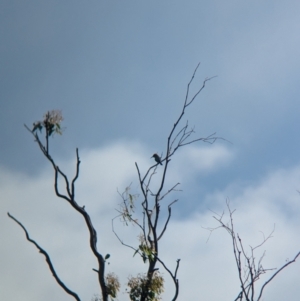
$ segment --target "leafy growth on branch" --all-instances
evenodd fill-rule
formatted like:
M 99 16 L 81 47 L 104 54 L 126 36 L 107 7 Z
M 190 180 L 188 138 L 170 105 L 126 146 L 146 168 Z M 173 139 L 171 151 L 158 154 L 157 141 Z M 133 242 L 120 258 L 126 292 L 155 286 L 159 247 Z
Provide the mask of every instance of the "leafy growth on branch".
M 162 276 L 157 272 L 159 271 L 155 271 L 153 274 L 152 280 L 150 284 L 149 286 L 149 284 L 147 275 L 138 274 L 137 277 L 130 277 L 128 282 L 128 286 L 130 287 L 129 295 L 131 301 L 139 301 L 141 298 L 142 294 L 146 291 L 146 296 L 145 301 L 157 301 L 161 299 L 160 295 L 163 293 L 164 289 L 164 280 Z
M 117 294 L 117 293 L 120 289 L 120 284 L 117 276 L 113 273 L 108 273 L 106 276 L 106 282 L 108 294 L 112 297 L 110 298 L 116 298 Z
M 38 121 L 34 123 L 33 122 L 33 127 L 32 132 L 34 133 L 38 130 L 41 132 L 43 128 L 44 128 L 46 132 L 46 136 L 50 137 L 51 135 L 56 133 L 61 135 L 62 134 L 61 123 L 63 121 L 63 117 L 61 111 L 59 110 L 53 110 L 45 113 L 45 114 L 42 121 Z

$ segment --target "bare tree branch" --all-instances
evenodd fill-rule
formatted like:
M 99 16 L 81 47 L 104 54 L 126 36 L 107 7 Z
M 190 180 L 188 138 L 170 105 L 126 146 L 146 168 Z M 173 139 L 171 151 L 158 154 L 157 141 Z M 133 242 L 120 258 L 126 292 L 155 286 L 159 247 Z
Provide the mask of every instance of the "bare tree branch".
M 182 109 L 171 130 L 167 138 L 165 157 L 161 155 L 160 161 L 154 165 L 150 166 L 142 177 L 141 172 L 137 163 L 135 163 L 139 180 L 139 184 L 143 197 L 141 204 L 144 216 L 143 223 L 143 230 L 142 230 L 144 237 L 152 251 L 151 252 L 156 255 L 149 261 L 147 274 L 148 280 L 147 284 L 143 289 L 140 301 L 146 301 L 148 292 L 154 272 L 156 269 L 156 262 L 159 261 L 168 270 L 159 258 L 158 242 L 163 236 L 165 234 L 171 218 L 171 205 L 175 203 L 177 200 L 168 205 L 168 214 L 164 222 L 161 221 L 161 200 L 171 193 L 180 183 L 175 184 L 172 188 L 164 192 L 167 173 L 171 158 L 180 147 L 200 141 L 213 143 L 218 139 L 223 139 L 212 134 L 204 138 L 199 138 L 191 139 L 192 134 L 194 134 L 194 128 L 189 129 L 189 125 L 188 120 L 183 127 L 178 129 L 179 124 L 188 107 L 192 104 L 200 93 L 204 88 L 207 82 L 213 78 L 206 78 L 203 82 L 201 87 L 197 90 L 195 94 L 190 97 L 190 88 L 198 68 L 201 64 L 198 64 L 194 71 L 192 76 L 187 86 L 187 90 Z M 160 162 L 164 163 L 162 173 L 160 176 L 158 187 L 155 189 L 151 188 L 152 178 L 157 175 L 156 172 Z M 178 280 L 173 278 L 176 284 L 176 290 L 174 300 L 175 301 L 178 295 Z M 177 262 L 176 274 L 179 267 L 179 261 Z M 159 228 L 162 222 L 162 229 Z M 120 242 L 123 241 L 117 236 Z M 133 217 L 131 221 L 135 223 Z
M 233 218 L 233 214 L 235 211 L 230 208 L 229 202 L 227 199 L 226 203 L 229 214 L 229 223 L 223 223 L 224 212 L 217 217 L 213 216 L 213 218 L 221 225 L 215 228 L 207 228 L 210 232 L 210 236 L 213 231 L 221 228 L 225 229 L 231 237 L 233 252 L 238 272 L 241 290 L 238 294 L 234 301 L 240 300 L 241 301 L 245 298 L 246 301 L 255 301 L 255 283 L 259 280 L 261 275 L 269 271 L 274 270 L 274 268 L 265 269 L 262 265 L 262 261 L 265 255 L 264 251 L 257 263 L 254 252 L 265 244 L 272 236 L 275 230 L 275 224 L 271 233 L 267 236 L 263 235 L 263 241 L 254 247 L 250 247 L 250 255 L 247 255 L 244 246 L 240 237 L 236 232 L 234 228 Z M 284 265 L 271 277 L 264 283 L 256 300 L 258 301 L 261 299 L 265 286 L 271 282 L 274 278 L 280 272 L 289 265 L 294 262 L 300 255 L 300 251 L 294 258 L 294 259 L 288 262 Z M 243 260 L 245 263 L 244 274 L 242 268 L 242 264 Z
M 39 251 L 41 253 L 44 255 L 49 268 L 52 273 L 53 276 L 60 287 L 62 287 L 65 292 L 74 297 L 75 300 L 80 301 L 80 299 L 77 294 L 68 288 L 61 280 L 57 274 L 54 268 L 49 255 L 48 254 L 42 247 L 40 247 L 38 243 L 37 243 L 32 239 L 30 237 L 28 232 L 21 222 L 20 222 L 8 212 L 8 216 L 13 220 L 24 230 L 26 237 L 26 239 L 30 242 L 35 245 L 35 246 Z
M 103 256 L 98 252 L 97 247 L 97 233 L 92 223 L 91 219 L 89 215 L 85 210 L 85 206 L 79 206 L 75 199 L 75 183 L 78 178 L 79 174 L 80 161 L 78 149 L 76 149 L 76 157 L 77 159 L 75 176 L 74 177 L 71 184 L 71 191 L 68 178 L 60 169 L 55 163 L 50 155 L 49 150 L 49 143 L 48 139 L 53 129 L 49 125 L 49 121 L 51 116 L 46 115 L 46 122 L 44 121 L 46 132 L 46 147 L 44 146 L 39 137 L 37 132 L 32 131 L 25 125 L 26 129 L 33 135 L 39 147 L 45 156 L 51 164 L 54 170 L 54 186 L 55 192 L 58 197 L 63 199 L 69 203 L 74 209 L 82 215 L 85 221 L 87 227 L 89 231 L 90 241 L 90 247 L 92 251 L 98 262 L 98 280 L 101 288 L 102 296 L 103 301 L 108 301 L 109 292 L 106 285 L 105 280 L 105 260 Z M 65 194 L 61 193 L 58 188 L 58 177 L 60 175 L 64 179 L 66 190 Z
M 178 201 L 179 200 L 174 200 L 170 205 L 169 203 L 168 210 L 168 217 L 166 221 L 165 222 L 164 228 L 163 229 L 161 233 L 158 237 L 157 240 L 160 240 L 165 232 L 166 230 L 171 217 L 171 208 L 172 204 Z
M 272 277 L 268 278 L 270 279 L 266 281 L 262 287 L 260 291 L 260 293 L 257 300 L 258 301 L 261 299 L 263 292 L 266 286 L 267 285 L 283 270 L 288 266 L 296 261 L 299 256 L 300 256 L 300 252 L 299 252 L 295 255 L 294 259 L 289 261 L 280 268 L 277 272 L 272 275 Z
M 174 296 L 172 300 L 173 301 L 175 301 L 177 299 L 179 292 L 179 280 L 177 278 L 177 274 L 180 262 L 180 259 L 177 260 L 176 262 L 177 262 L 174 274 L 170 271 L 164 263 L 163 261 L 158 258 L 156 259 L 162 264 L 165 269 L 170 275 L 174 283 L 175 287 L 175 291 Z

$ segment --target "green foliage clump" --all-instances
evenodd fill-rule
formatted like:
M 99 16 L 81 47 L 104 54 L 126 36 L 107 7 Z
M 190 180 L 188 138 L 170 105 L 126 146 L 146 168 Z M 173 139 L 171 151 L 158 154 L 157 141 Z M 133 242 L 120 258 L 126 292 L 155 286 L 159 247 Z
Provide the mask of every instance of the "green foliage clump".
M 38 130 L 41 132 L 43 128 L 45 128 L 47 137 L 50 137 L 53 133 L 62 134 L 62 130 L 60 125 L 63 120 L 62 116 L 61 111 L 57 110 L 51 110 L 53 111 L 48 111 L 44 116 L 43 121 L 38 121 L 33 124 L 33 127 L 32 132 L 34 133 Z
M 138 276 L 136 277 L 130 277 L 128 282 L 128 286 L 130 287 L 129 295 L 131 301 L 139 301 L 144 291 L 146 291 L 147 294 L 146 301 L 158 301 L 162 298 L 159 296 L 163 293 L 164 289 L 164 280 L 162 276 L 156 271 L 153 275 L 152 279 L 149 281 L 147 276 L 145 275 L 138 274 Z
M 113 273 L 108 273 L 106 277 L 106 280 L 108 293 L 111 297 L 113 299 L 114 297 L 115 299 L 120 288 L 120 284 L 117 276 Z

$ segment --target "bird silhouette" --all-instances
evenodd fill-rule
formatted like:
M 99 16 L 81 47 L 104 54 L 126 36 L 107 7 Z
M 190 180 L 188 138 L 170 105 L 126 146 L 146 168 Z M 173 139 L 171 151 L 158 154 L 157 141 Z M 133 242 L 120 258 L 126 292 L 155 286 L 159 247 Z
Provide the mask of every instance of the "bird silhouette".
M 152 154 L 154 155 L 150 158 L 154 157 L 155 161 L 161 165 L 163 165 L 161 161 L 161 158 L 155 153 L 156 154 Z

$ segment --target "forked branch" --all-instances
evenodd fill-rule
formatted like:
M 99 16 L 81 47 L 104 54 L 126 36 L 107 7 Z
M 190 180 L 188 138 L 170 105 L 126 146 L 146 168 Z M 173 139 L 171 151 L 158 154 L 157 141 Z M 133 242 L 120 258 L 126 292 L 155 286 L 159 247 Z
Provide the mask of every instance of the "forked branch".
M 90 247 L 98 262 L 98 279 L 102 294 L 103 301 L 107 301 L 109 293 L 105 280 L 105 258 L 97 251 L 97 233 L 94 227 L 89 214 L 85 211 L 85 206 L 79 206 L 75 199 L 75 183 L 79 176 L 80 159 L 78 149 L 76 149 L 76 171 L 70 185 L 68 178 L 64 172 L 56 165 L 49 152 L 49 137 L 56 132 L 61 133 L 60 121 L 62 120 L 62 116 L 55 111 L 50 111 L 45 114 L 43 121 L 36 122 L 32 130 L 31 130 L 25 125 L 26 129 L 33 135 L 39 147 L 54 169 L 54 187 L 56 195 L 60 198 L 68 202 L 77 212 L 81 214 L 84 219 L 89 232 Z M 65 184 L 65 193 L 61 192 L 58 187 L 58 177 L 61 176 Z M 37 132 L 42 130 L 45 129 L 46 135 L 45 133 L 46 146 L 44 146 Z
M 229 215 L 229 223 L 224 223 L 223 219 L 224 213 L 217 217 L 213 216 L 215 220 L 217 220 L 220 225 L 219 227 L 207 229 L 212 233 L 215 230 L 222 228 L 226 230 L 231 237 L 233 252 L 235 260 L 237 267 L 241 290 L 235 299 L 235 301 L 239 300 L 241 301 L 245 299 L 247 301 L 260 301 L 262 297 L 265 287 L 282 271 L 288 266 L 295 261 L 300 256 L 300 252 L 297 253 L 293 260 L 289 261 L 285 264 L 270 277 L 262 286 L 256 300 L 255 293 L 255 283 L 259 280 L 261 275 L 266 273 L 269 271 L 274 270 L 274 268 L 265 269 L 262 265 L 262 261 L 265 255 L 265 251 L 256 262 L 255 251 L 265 244 L 272 236 L 274 232 L 275 227 L 267 237 L 263 236 L 263 241 L 254 247 L 250 247 L 250 254 L 248 255 L 245 249 L 241 238 L 236 232 L 234 228 L 233 217 L 234 209 L 233 211 L 230 207 L 229 201 L 226 202 Z M 244 274 L 243 271 L 243 262 L 244 264 Z
M 148 272 L 147 272 L 149 284 L 156 267 L 156 261 L 160 262 L 170 274 L 175 284 L 175 295 L 173 300 L 175 301 L 178 295 L 179 286 L 178 281 L 159 258 L 158 242 L 163 236 L 165 234 L 171 218 L 171 206 L 175 201 L 168 205 L 168 214 L 164 222 L 161 221 L 160 213 L 163 199 L 172 192 L 173 192 L 179 183 L 178 183 L 164 193 L 165 186 L 168 169 L 171 158 L 179 148 L 199 141 L 213 143 L 218 139 L 222 139 L 212 134 L 204 138 L 199 138 L 191 139 L 192 134 L 194 134 L 194 128 L 189 129 L 188 120 L 183 127 L 178 129 L 180 123 L 187 109 L 195 100 L 200 93 L 204 88 L 207 82 L 214 77 L 207 78 L 203 81 L 202 86 L 198 89 L 194 95 L 190 96 L 190 88 L 200 64 L 198 64 L 194 71 L 192 76 L 187 86 L 187 90 L 182 109 L 179 115 L 171 129 L 167 139 L 165 155 L 154 165 L 150 167 L 142 177 L 141 172 L 137 163 L 135 163 L 138 175 L 139 185 L 143 195 L 142 208 L 149 231 L 147 238 L 149 244 L 153 250 L 155 256 L 153 260 L 149 262 Z M 156 170 L 159 166 L 158 163 L 164 163 L 163 170 L 160 176 L 158 187 L 156 189 L 150 188 L 152 177 L 156 175 Z M 140 300 L 141 301 L 145 301 L 147 295 L 145 290 Z M 179 261 L 177 262 L 176 274 L 179 267 Z M 162 229 L 158 230 L 159 224 L 162 224 Z M 145 229 L 142 230 L 145 234 Z

